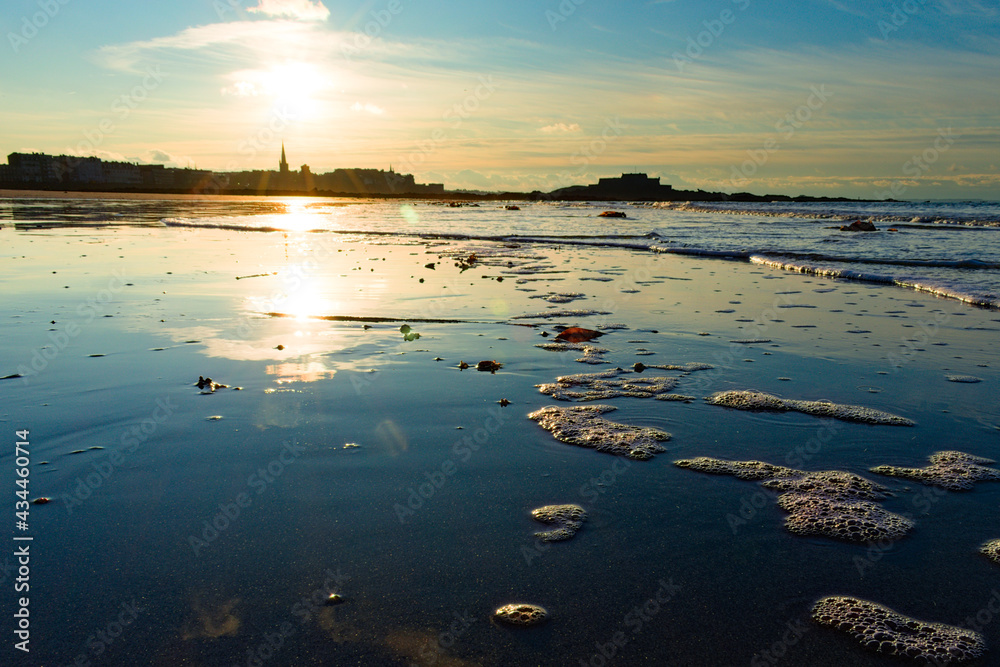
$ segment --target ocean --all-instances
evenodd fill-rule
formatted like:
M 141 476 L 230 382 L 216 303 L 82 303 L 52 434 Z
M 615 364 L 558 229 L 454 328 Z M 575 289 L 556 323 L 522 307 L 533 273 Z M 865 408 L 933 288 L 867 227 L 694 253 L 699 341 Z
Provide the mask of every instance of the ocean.
M 27 467 L 32 505 L 18 536 L 30 536 L 30 605 L 10 592 L 18 572 L 12 550 L 0 558 L 6 598 L 30 611 L 31 652 L 16 664 L 171 665 L 669 665 L 886 665 L 899 663 L 810 618 L 817 599 L 838 594 L 869 600 L 914 618 L 980 632 L 989 652 L 969 665 L 998 664 L 1000 625 L 994 603 L 1000 567 L 978 551 L 996 537 L 1000 468 L 985 462 L 986 478 L 961 491 L 872 472 L 877 465 L 923 467 L 935 452 L 953 450 L 1000 459 L 1000 296 L 1000 205 L 974 202 L 863 204 L 694 204 L 491 202 L 457 206 L 422 200 L 21 196 L 1 199 L 0 420 L 13 444 L 24 431 L 31 464 L 23 467 L 12 444 L 0 456 L 12 492 L 17 468 Z M 913 522 L 903 537 L 854 541 L 789 531 L 777 491 L 756 481 L 675 465 L 702 457 L 856 474 L 884 487 L 879 506 Z M 612 426 L 584 425 L 574 445 L 527 417 L 541 409 L 606 405 L 605 419 L 662 433 L 652 457 L 628 458 L 586 446 Z M 540 542 L 533 508 L 578 503 L 587 517 L 571 540 Z M 705 399 L 730 390 L 765 392 L 814 410 L 746 411 Z M 555 378 L 602 372 L 602 397 L 594 401 L 558 400 Z M 551 617 L 538 627 L 511 627 L 492 618 L 495 608 L 518 602 L 542 605 Z M 895 423 L 845 419 L 828 402 L 899 417 Z M 561 330 L 576 325 L 603 334 L 586 344 L 552 345 Z M 872 220 L 881 231 L 855 234 L 832 229 L 855 219 Z M 627 218 L 598 218 L 603 210 L 624 211 Z M 226 387 L 197 387 L 205 377 Z
M 534 238 L 554 242 L 645 248 L 654 251 L 746 261 L 806 273 L 916 289 L 986 307 L 1000 307 L 1000 202 L 968 202 L 678 203 L 523 203 L 520 211 L 507 211 L 495 203 L 485 202 L 475 208 L 379 201 L 326 200 L 214 201 L 59 200 L 59 199 L 0 201 L 0 215 L 22 228 L 39 225 L 159 225 L 266 231 L 282 230 L 412 236 L 427 238 L 473 238 L 530 243 Z M 874 222 L 882 233 L 842 233 L 838 227 L 857 219 Z M 626 213 L 626 220 L 594 218 L 594 212 L 612 208 Z

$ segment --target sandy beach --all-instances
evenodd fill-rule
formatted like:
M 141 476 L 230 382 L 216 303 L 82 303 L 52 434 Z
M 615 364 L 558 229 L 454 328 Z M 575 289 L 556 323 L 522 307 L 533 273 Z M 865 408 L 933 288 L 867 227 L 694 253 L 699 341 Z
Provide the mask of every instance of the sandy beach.
M 978 483 L 972 491 L 953 492 L 869 472 L 876 465 L 923 466 L 933 452 L 954 449 L 990 458 L 999 451 L 997 312 L 895 288 L 832 280 L 729 261 L 576 245 L 167 227 L 17 229 L 4 225 L 2 374 L 0 419 L 10 431 L 31 431 L 31 495 L 52 501 L 31 507 L 32 625 L 45 640 L 32 655 L 41 664 L 149 664 L 577 665 L 888 664 L 843 634 L 810 621 L 810 608 L 824 595 L 856 595 L 918 619 L 965 626 L 995 595 L 997 567 L 976 550 L 995 537 L 1000 484 Z M 750 481 L 686 470 L 672 462 L 701 456 L 857 473 L 890 489 L 884 508 L 913 518 L 915 526 L 903 539 L 865 544 L 789 533 L 773 493 Z M 536 388 L 561 376 L 636 367 L 647 365 L 642 377 L 674 377 L 679 401 L 625 396 L 597 402 L 617 408 L 604 418 L 670 433 L 663 452 L 641 461 L 560 442 L 526 415 L 547 406 L 589 405 L 555 400 Z M 712 392 L 750 389 L 787 398 L 870 407 L 914 421 L 912 428 L 849 422 L 794 412 L 746 412 L 707 404 Z M 588 516 L 569 542 L 539 543 L 533 508 L 577 502 Z M 544 605 L 552 618 L 538 629 L 511 628 L 490 620 L 493 610 L 512 601 Z M 544 349 L 566 325 L 598 330 L 600 351 Z M 209 393 L 194 386 L 200 376 L 229 386 Z M 979 628 L 992 648 L 1000 638 L 994 621 Z M 502 364 L 494 374 L 475 370 L 483 359 Z M 702 370 L 659 370 L 695 362 Z M 976 376 L 978 383 L 949 381 L 948 376 Z

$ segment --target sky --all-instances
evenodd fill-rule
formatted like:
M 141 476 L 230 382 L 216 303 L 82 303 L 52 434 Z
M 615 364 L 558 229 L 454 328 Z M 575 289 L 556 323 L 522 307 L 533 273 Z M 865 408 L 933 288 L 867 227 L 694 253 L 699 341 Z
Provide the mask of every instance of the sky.
M 6 0 L 0 27 L 0 154 L 32 151 L 227 171 L 277 168 L 283 141 L 292 169 L 307 163 L 314 173 L 349 167 L 393 169 L 454 189 L 544 191 L 628 172 L 646 172 L 679 189 L 867 198 L 1000 200 L 1000 3 L 981 0 L 802 0 L 792 4 L 753 0 L 659 0 L 612 2 L 596 0 L 415 1 L 411 0 Z

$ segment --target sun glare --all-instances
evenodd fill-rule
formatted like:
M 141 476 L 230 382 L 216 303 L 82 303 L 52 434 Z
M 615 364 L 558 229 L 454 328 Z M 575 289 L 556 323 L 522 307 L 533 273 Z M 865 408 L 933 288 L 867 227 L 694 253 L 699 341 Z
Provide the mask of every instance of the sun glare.
M 291 115 L 300 120 L 318 115 L 320 106 L 319 95 L 323 90 L 329 87 L 329 82 L 315 65 L 299 62 L 291 62 L 273 66 L 269 69 L 261 72 L 261 85 L 268 94 L 275 97 L 275 104 L 286 109 Z

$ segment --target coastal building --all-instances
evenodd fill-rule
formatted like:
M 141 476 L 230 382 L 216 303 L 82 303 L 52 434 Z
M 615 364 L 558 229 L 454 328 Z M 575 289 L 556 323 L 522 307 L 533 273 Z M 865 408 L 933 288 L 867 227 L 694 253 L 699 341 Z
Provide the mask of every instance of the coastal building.
M 670 184 L 660 184 L 660 178 L 653 178 L 644 173 L 623 173 L 620 177 L 612 178 L 600 178 L 597 184 L 582 186 L 572 186 L 552 191 L 551 196 L 557 199 L 584 200 L 638 200 L 661 201 L 674 199 L 676 194 Z
M 105 190 L 116 191 L 220 193 L 229 192 L 266 194 L 272 192 L 315 192 L 320 194 L 371 195 L 436 195 L 444 193 L 444 184 L 417 184 L 412 175 L 377 169 L 338 169 L 324 174 L 314 174 L 308 165 L 303 164 L 297 172 L 290 169 L 283 142 L 277 171 L 255 170 L 236 172 L 216 172 L 185 168 L 174 168 L 159 164 L 146 165 L 128 162 L 105 161 L 98 158 L 63 155 L 55 156 L 39 153 L 10 153 L 7 165 L 0 165 L 0 187 L 15 188 Z

